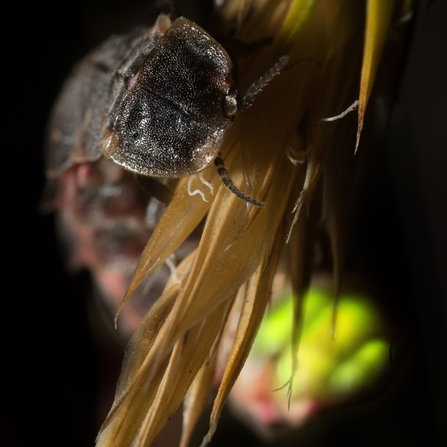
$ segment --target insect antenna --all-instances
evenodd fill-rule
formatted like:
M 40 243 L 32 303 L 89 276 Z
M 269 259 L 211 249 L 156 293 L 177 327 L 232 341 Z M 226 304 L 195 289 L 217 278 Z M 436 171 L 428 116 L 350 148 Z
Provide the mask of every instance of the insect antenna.
M 222 153 L 221 155 L 220 151 L 215 159 L 215 165 L 218 171 L 218 173 L 224 185 L 234 194 L 239 198 L 250 204 L 254 205 L 258 207 L 263 207 L 263 203 L 256 200 L 244 194 L 235 186 L 230 178 L 228 173 L 225 167 L 224 162 L 222 158 Z
M 252 84 L 238 105 L 238 110 L 242 111 L 248 109 L 252 104 L 257 94 L 281 71 L 291 58 L 286 55 L 281 57 L 269 71 L 262 76 L 259 80 Z

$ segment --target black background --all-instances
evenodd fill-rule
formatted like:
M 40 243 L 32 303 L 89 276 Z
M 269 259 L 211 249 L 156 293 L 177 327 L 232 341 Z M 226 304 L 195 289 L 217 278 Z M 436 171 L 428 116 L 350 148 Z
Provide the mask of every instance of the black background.
M 104 368 L 114 377 L 122 346 L 111 350 L 111 356 L 99 355 L 87 318 L 86 277 L 73 278 L 65 274 L 55 241 L 53 218 L 39 213 L 38 206 L 44 182 L 42 153 L 46 118 L 62 82 L 72 64 L 93 46 L 112 33 L 124 30 L 132 24 L 132 17 L 143 17 L 149 2 L 96 1 L 59 4 L 14 4 L 3 13 L 2 66 L 2 141 L 3 291 L 1 313 L 1 344 L 0 445 L 7 447 L 24 447 L 41 443 L 47 446 L 92 446 L 98 426 L 96 403 L 101 375 Z M 375 175 L 376 182 L 366 198 L 370 210 L 362 216 L 359 227 L 364 253 L 379 272 L 382 284 L 397 294 L 392 310 L 408 316 L 411 341 L 408 363 L 390 390 L 373 402 L 343 412 L 295 433 L 294 441 L 277 441 L 275 445 L 323 446 L 336 444 L 398 446 L 447 445 L 447 111 L 447 25 L 447 2 L 443 0 L 419 1 L 414 31 L 399 90 L 398 102 L 395 108 L 383 157 Z M 214 445 L 260 445 L 247 431 L 224 418 Z M 206 13 L 209 3 L 183 0 L 183 15 L 199 21 Z M 104 367 L 104 359 L 111 360 L 110 366 Z

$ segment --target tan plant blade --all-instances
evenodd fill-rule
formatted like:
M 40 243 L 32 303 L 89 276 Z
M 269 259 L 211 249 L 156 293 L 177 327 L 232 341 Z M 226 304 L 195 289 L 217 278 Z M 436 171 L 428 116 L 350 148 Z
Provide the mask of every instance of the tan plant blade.
M 273 178 L 276 174 L 278 162 L 285 152 L 290 140 L 295 133 L 297 124 L 303 116 L 319 87 L 319 81 L 321 74 L 321 68 L 317 62 L 322 58 L 322 45 L 318 44 L 321 39 L 318 32 L 326 25 L 317 19 L 310 20 L 302 31 L 301 38 L 290 50 L 290 63 L 259 95 L 250 109 L 239 115 L 231 131 L 238 132 L 241 145 L 240 151 L 243 157 L 243 163 L 245 178 L 245 189 L 258 200 L 263 200 L 269 189 Z M 267 69 L 276 61 L 278 56 L 284 54 L 285 49 L 278 44 L 273 44 L 251 58 L 248 65 L 243 67 L 244 76 L 241 80 L 241 85 L 250 85 L 259 73 L 259 66 L 263 66 Z M 254 19 L 250 16 L 250 21 L 243 27 L 244 34 L 253 24 Z M 248 225 L 255 216 L 256 209 L 246 221 Z M 268 33 L 262 33 L 259 38 L 267 37 Z M 317 42 L 309 47 L 308 41 Z M 252 180 L 256 178 L 256 186 Z M 270 28 L 274 29 L 273 25 L 269 24 Z
M 149 274 L 165 262 L 168 257 L 180 246 L 201 221 L 208 211 L 213 199 L 207 186 L 201 183 L 199 178 L 195 179 L 194 189 L 199 186 L 208 201 L 204 200 L 200 194 L 190 195 L 188 186 L 189 178 L 183 178 L 177 187 L 172 200 L 158 223 L 145 247 L 138 263 L 130 285 L 117 311 L 117 316 L 121 308 L 133 292 Z M 211 166 L 204 171 L 203 175 L 216 191 L 220 181 L 214 166 Z M 227 164 L 231 165 L 230 158 Z
M 148 354 L 157 338 L 171 311 L 183 282 L 188 274 L 195 258 L 196 252 L 194 251 L 183 260 L 178 266 L 176 270 L 176 279 L 171 277 L 163 293 L 152 306 L 145 316 L 136 332 L 135 332 L 126 349 L 122 371 L 118 383 L 116 397 L 116 401 L 124 392 L 133 381 Z
M 265 202 L 265 206 L 247 229 L 243 237 L 239 237 L 238 229 L 243 223 L 247 205 L 226 190 L 220 189 L 207 220 L 192 271 L 174 306 L 169 323 L 170 328 L 165 335 L 162 350 L 170 348 L 181 335 L 205 316 L 230 295 L 235 292 L 253 275 L 262 259 L 269 256 L 280 224 L 282 219 L 294 179 L 295 166 L 284 157 L 279 168 L 282 174 L 275 177 Z M 225 200 L 219 195 L 226 195 Z
M 120 439 L 123 445 L 135 436 L 145 414 L 149 412 L 156 388 L 160 381 L 174 346 L 183 335 L 212 312 L 235 292 L 241 284 L 251 276 L 259 263 L 262 254 L 268 255 L 272 243 L 270 239 L 275 237 L 279 223 L 282 218 L 293 178 L 294 166 L 287 161 L 283 163 L 285 176 L 278 176 L 273 189 L 273 194 L 285 193 L 284 202 L 275 200 L 275 195 L 267 197 L 266 206 L 270 213 L 260 213 L 244 236 L 234 242 L 234 218 L 245 213 L 247 205 L 232 194 L 228 194 L 227 200 L 223 201 L 218 195 L 228 193 L 221 188 L 216 199 L 219 206 L 212 207 L 192 271 L 187 270 L 184 275 L 187 279 L 177 298 L 166 299 L 167 292 L 161 297 L 163 322 L 162 328 L 157 318 L 157 311 L 151 309 L 144 325 L 151 336 L 149 346 L 143 342 L 144 350 L 130 357 L 127 363 L 133 367 L 130 374 L 126 365 L 118 389 L 116 402 L 104 426 L 99 439 L 99 445 L 104 445 L 113 438 Z M 132 411 L 132 425 L 124 429 L 125 413 Z M 271 235 L 260 245 L 258 234 Z M 168 303 L 171 307 L 172 299 L 177 300 L 166 318 Z M 220 226 L 229 227 L 232 231 L 221 231 Z M 137 337 L 135 342 L 138 350 L 141 337 Z M 187 264 L 191 265 L 188 257 L 181 265 Z M 153 324 L 158 333 L 150 332 Z M 219 273 L 216 278 L 216 267 L 222 268 Z M 221 217 L 229 212 L 231 217 Z M 138 357 L 138 361 L 131 360 Z M 152 320 L 152 325 L 147 324 Z
M 184 295 L 180 295 L 165 325 L 159 332 L 157 338 L 157 343 L 148 355 L 151 360 L 150 364 L 145 364 L 145 368 L 152 367 L 152 374 L 156 376 L 160 368 L 169 354 L 176 341 L 196 322 L 200 321 L 227 297 L 229 283 L 225 274 L 232 274 L 234 281 L 234 273 L 228 265 L 223 271 L 224 275 L 220 274 L 217 281 L 215 273 L 210 275 L 204 280 L 194 280 L 194 270 L 190 274 L 189 278 L 183 289 Z M 240 265 L 234 265 L 239 270 L 244 270 L 250 262 L 256 262 L 256 256 L 249 260 L 254 251 L 252 247 L 242 251 L 247 257 L 239 256 Z M 207 266 L 208 270 L 214 267 L 206 262 L 199 262 L 197 256 L 195 266 Z M 272 209 L 272 216 L 282 216 L 281 210 Z M 212 253 L 213 248 L 206 244 L 205 253 Z M 229 248 L 237 251 L 239 240 Z M 188 285 L 192 283 L 194 288 L 200 288 L 191 292 Z M 233 260 L 232 250 L 227 250 L 227 255 Z M 194 317 L 197 306 L 202 313 Z M 223 258 L 221 246 L 217 250 L 220 254 L 220 259 Z M 219 223 L 228 221 L 228 219 L 217 219 Z M 236 200 L 232 194 L 230 200 Z M 247 280 L 245 276 L 240 281 Z M 211 284 L 215 290 L 210 290 Z M 158 358 L 154 361 L 155 353 Z M 206 241 L 206 227 L 204 237 Z M 220 261 L 215 264 L 221 266 Z M 251 272 L 244 273 L 251 276 Z M 256 227 L 253 231 L 257 234 Z M 243 240 L 248 240 L 246 235 Z M 235 285 L 230 283 L 230 288 Z M 281 189 L 287 191 L 287 187 Z M 274 228 L 272 234 L 276 233 Z M 193 299 L 188 300 L 192 295 Z M 182 300 L 182 296 L 187 299 Z M 184 314 L 180 314 L 182 310 Z
M 380 60 L 387 35 L 389 30 L 392 14 L 395 2 L 394 0 L 385 1 L 379 0 L 367 0 L 367 12 L 361 78 L 360 85 L 358 115 L 358 123 L 357 138 L 355 150 L 357 150 L 359 143 L 364 120 L 364 115 L 374 82 Z
M 195 378 L 185 397 L 184 403 L 183 420 L 183 426 L 181 439 L 179 447 L 187 447 L 190 443 L 193 432 L 200 417 L 209 399 L 212 388 L 217 359 L 217 355 L 212 355 L 202 366 Z
M 168 284 L 163 294 L 154 304 L 146 315 L 139 327 L 133 336 L 126 350 L 122 371 L 118 383 L 114 403 L 106 419 L 101 428 L 97 441 L 97 447 L 113 445 L 112 441 L 120 440 L 124 445 L 134 437 L 144 416 L 148 410 L 153 399 L 156 386 L 161 381 L 164 368 L 160 368 L 159 372 L 155 375 L 144 365 L 149 365 L 156 350 L 152 350 L 160 341 L 159 334 L 172 309 L 174 302 L 177 297 L 180 287 L 179 283 L 173 282 L 172 284 Z M 179 265 L 176 272 L 178 278 L 183 278 L 187 273 L 194 257 L 194 252 Z M 131 414 L 132 424 L 128 424 L 128 418 Z M 152 382 L 153 387 L 149 387 Z
M 215 399 L 210 421 L 210 428 L 208 433 L 204 439 L 202 445 L 209 443 L 216 429 L 219 418 L 224 404 L 248 356 L 254 340 L 262 320 L 263 315 L 271 294 L 271 287 L 278 260 L 283 235 L 279 234 L 270 258 L 264 258 L 258 267 L 256 273 L 252 276 L 248 282 L 242 307 L 239 322 L 236 331 L 232 347 L 224 373 L 222 381 Z
M 222 330 L 222 333 L 219 344 L 214 345 L 206 361 L 195 378 L 185 397 L 184 403 L 182 436 L 181 440 L 180 447 L 187 447 L 200 416 L 209 400 L 213 384 L 221 375 L 224 368 L 223 362 L 225 362 L 229 354 L 240 314 L 243 300 L 245 295 L 245 285 L 238 290 L 235 298 L 225 326 Z
M 126 389 L 119 400 L 115 402 L 106 420 L 103 424 L 96 440 L 96 446 L 101 447 L 109 447 L 115 445 L 126 446 L 130 446 L 133 440 L 140 430 L 141 424 L 150 408 L 155 396 L 156 389 L 163 379 L 163 374 L 169 362 L 165 361 L 160 367 L 158 371 L 154 374 L 147 368 L 142 368 L 137 374 L 130 387 Z
M 208 317 L 185 333 L 182 339 L 178 340 L 172 352 L 168 367 L 159 386 L 153 403 L 142 424 L 137 437 L 132 445 L 136 447 L 142 447 L 151 445 L 157 435 L 177 409 L 198 372 L 212 349 L 218 342 L 233 302 L 233 297 L 222 303 Z
M 334 133 L 339 121 L 343 122 L 343 118 L 330 122 L 325 122 L 321 120 L 338 115 L 343 112 L 341 104 L 348 106 L 350 98 L 354 98 L 353 88 L 359 67 L 356 62 L 360 63 L 360 52 L 359 37 L 361 29 L 356 20 L 359 14 L 359 5 L 352 7 L 352 2 L 340 2 L 338 8 L 334 8 L 330 15 L 332 19 L 327 25 L 328 41 L 322 79 L 316 96 L 309 110 L 309 132 L 307 140 L 308 144 L 306 150 L 306 175 L 303 187 L 294 208 L 295 217 L 292 223 L 291 231 L 297 220 L 303 206 L 308 202 L 315 187 L 323 171 L 334 136 Z
M 189 443 L 196 425 L 206 405 L 209 400 L 213 385 L 222 368 L 222 357 L 226 358 L 231 347 L 229 338 L 233 338 L 236 327 L 236 317 L 240 315 L 241 308 L 241 304 L 244 298 L 245 285 L 240 288 L 236 294 L 230 311 L 225 326 L 221 328 L 221 333 L 215 340 L 220 342 L 214 344 L 205 362 L 196 376 L 192 384 L 185 397 L 183 404 L 183 426 L 181 442 L 179 447 L 187 447 Z

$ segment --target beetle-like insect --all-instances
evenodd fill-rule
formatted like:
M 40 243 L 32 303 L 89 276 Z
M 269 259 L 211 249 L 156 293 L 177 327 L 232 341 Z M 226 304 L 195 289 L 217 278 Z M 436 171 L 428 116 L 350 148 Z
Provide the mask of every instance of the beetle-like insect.
M 124 294 L 143 248 L 172 194 L 169 184 L 179 177 L 193 174 L 205 168 L 214 160 L 219 174 L 226 186 L 239 197 L 257 206 L 263 205 L 240 192 L 231 182 L 219 151 L 222 137 L 237 112 L 249 107 L 256 95 L 287 61 L 284 57 L 238 101 L 236 87 L 232 77 L 233 62 L 221 45 L 193 22 L 181 17 L 171 22 L 168 16 L 161 14 L 152 28 L 138 29 L 127 35 L 110 37 L 76 65 L 63 87 L 50 118 L 47 147 L 47 175 L 49 182 L 47 189 L 46 205 L 58 211 L 59 229 L 67 251 L 66 256 L 70 267 L 88 269 L 92 274 L 96 292 L 113 315 Z M 143 288 L 139 293 L 143 299 L 133 299 L 135 306 L 124 309 L 122 329 L 131 334 L 147 309 L 148 293 L 155 298 L 163 288 L 169 274 L 167 265 L 147 281 L 151 292 Z M 193 236 L 175 260 L 180 261 L 197 243 Z
M 256 206 L 263 205 L 240 192 L 232 183 L 223 163 L 219 150 L 223 135 L 238 111 L 248 109 L 257 93 L 287 64 L 288 57 L 281 58 L 274 67 L 254 84 L 242 99 L 238 101 L 236 85 L 232 77 L 233 62 L 220 44 L 196 24 L 182 17 L 171 22 L 168 16 L 161 14 L 153 28 L 126 36 L 113 36 L 81 61 L 66 84 L 56 105 L 51 122 L 49 140 L 48 175 L 54 178 L 75 162 L 94 161 L 103 155 L 137 176 L 177 178 L 194 174 L 204 169 L 214 160 L 223 183 L 239 197 Z

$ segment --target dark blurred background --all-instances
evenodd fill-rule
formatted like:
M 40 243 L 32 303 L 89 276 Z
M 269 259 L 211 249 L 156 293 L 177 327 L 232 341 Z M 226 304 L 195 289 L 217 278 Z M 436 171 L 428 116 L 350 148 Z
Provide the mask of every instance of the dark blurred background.
M 15 3 L 3 12 L 2 64 L 3 68 L 2 101 L 3 195 L 5 273 L 1 325 L 1 349 L 0 446 L 25 447 L 41 443 L 47 446 L 92 446 L 98 429 L 98 396 L 116 380 L 123 348 L 112 336 L 108 343 L 97 337 L 88 319 L 89 297 L 87 275 L 72 277 L 65 273 L 55 239 L 53 217 L 37 212 L 43 187 L 43 143 L 46 120 L 61 83 L 72 65 L 90 49 L 114 32 L 124 31 L 146 14 L 151 2 L 94 0 L 68 3 Z M 377 274 L 381 286 L 390 291 L 392 312 L 403 315 L 409 333 L 408 356 L 394 383 L 380 396 L 369 402 L 313 422 L 304 428 L 275 441 L 274 445 L 327 446 L 331 445 L 394 446 L 447 445 L 447 88 L 447 2 L 443 0 L 419 1 L 408 53 L 404 66 L 397 101 L 384 145 L 379 149 L 380 157 L 373 174 L 374 183 L 365 197 L 369 208 L 359 218 L 357 239 L 361 242 L 363 255 Z M 225 415 L 212 445 L 264 445 L 229 416 Z M 210 1 L 178 1 L 182 14 L 200 23 L 210 10 Z

